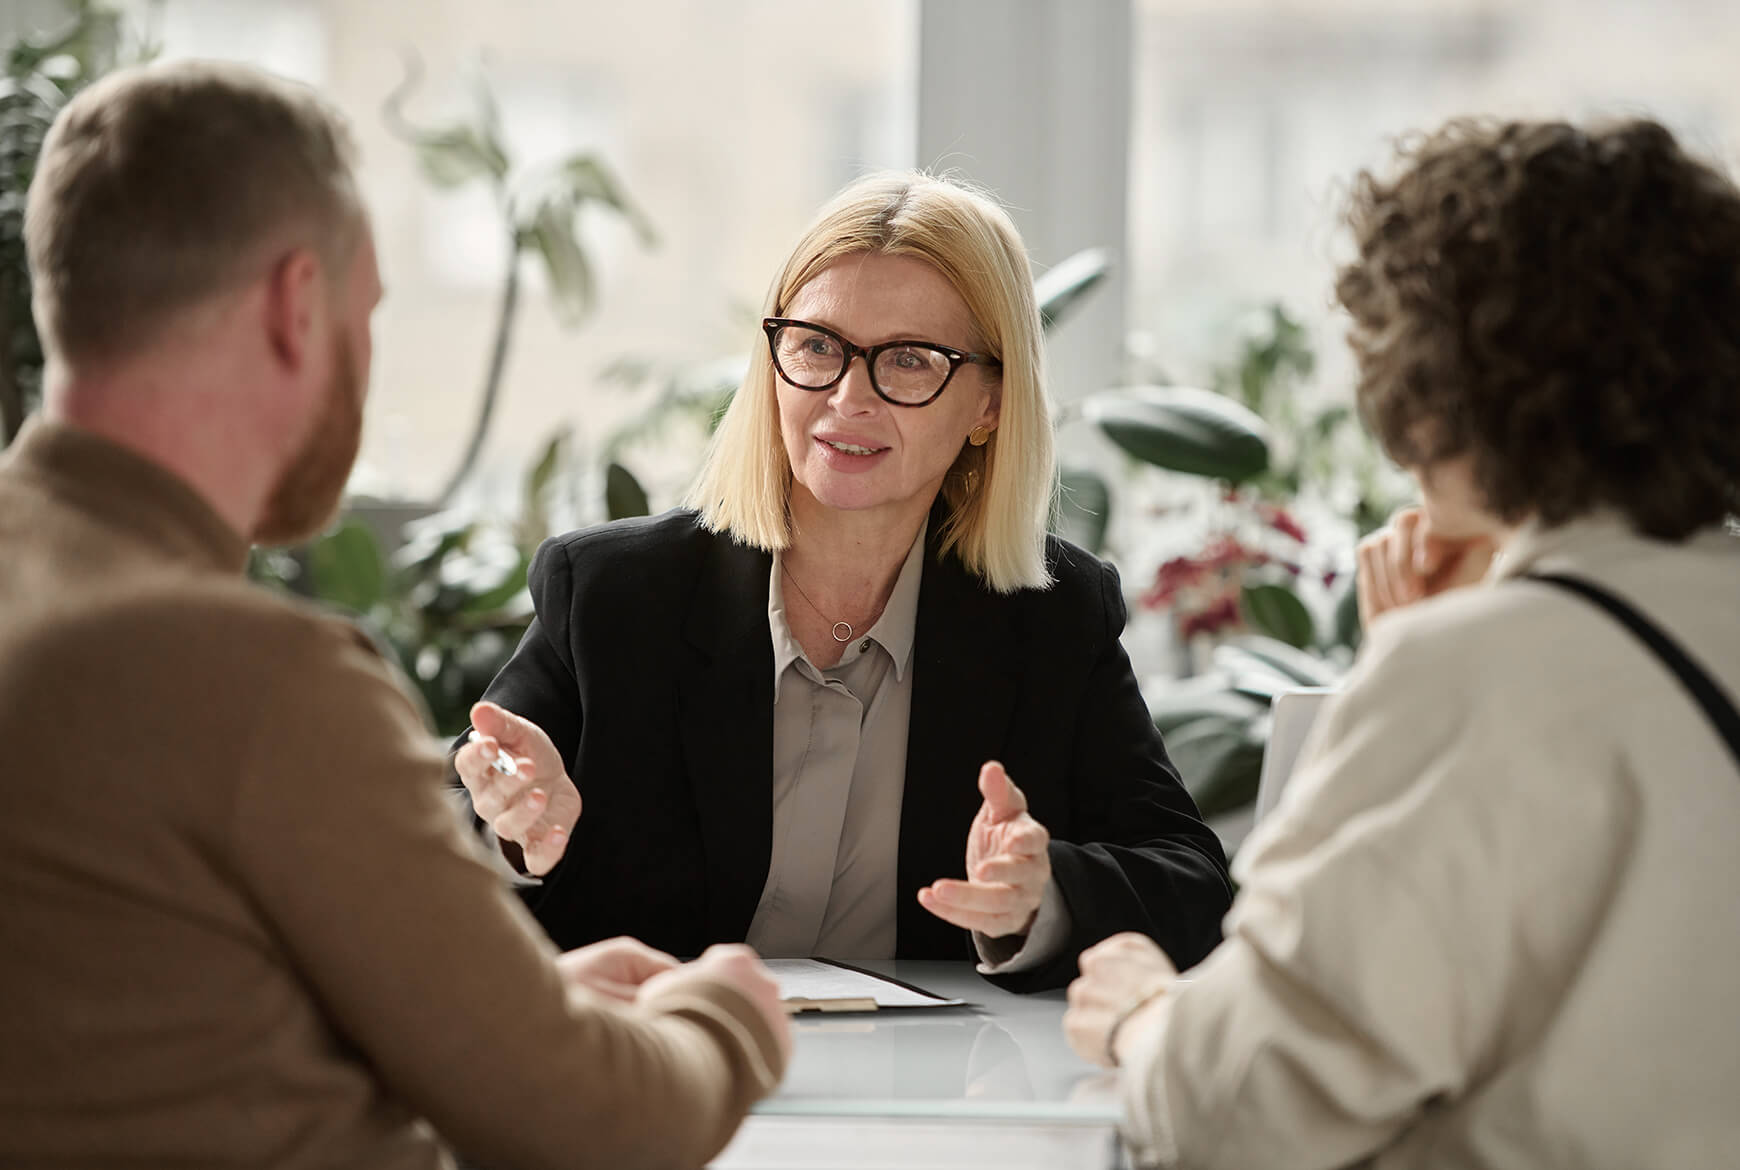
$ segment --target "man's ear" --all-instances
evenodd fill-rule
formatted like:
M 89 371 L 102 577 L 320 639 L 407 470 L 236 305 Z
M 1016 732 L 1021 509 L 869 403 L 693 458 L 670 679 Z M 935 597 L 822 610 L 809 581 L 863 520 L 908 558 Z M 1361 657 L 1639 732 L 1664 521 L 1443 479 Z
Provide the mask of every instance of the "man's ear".
M 308 249 L 296 249 L 286 254 L 273 266 L 267 277 L 264 313 L 268 342 L 275 357 L 293 372 L 300 371 L 313 352 L 326 291 L 321 263 Z

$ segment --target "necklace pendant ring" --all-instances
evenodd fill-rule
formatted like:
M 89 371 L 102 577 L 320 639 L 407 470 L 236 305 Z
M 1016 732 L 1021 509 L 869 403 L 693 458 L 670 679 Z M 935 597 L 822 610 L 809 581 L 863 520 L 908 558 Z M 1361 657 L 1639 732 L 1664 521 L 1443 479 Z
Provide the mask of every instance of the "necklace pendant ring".
M 853 626 L 843 621 L 834 623 L 831 632 L 835 642 L 844 643 L 849 642 L 853 636 Z

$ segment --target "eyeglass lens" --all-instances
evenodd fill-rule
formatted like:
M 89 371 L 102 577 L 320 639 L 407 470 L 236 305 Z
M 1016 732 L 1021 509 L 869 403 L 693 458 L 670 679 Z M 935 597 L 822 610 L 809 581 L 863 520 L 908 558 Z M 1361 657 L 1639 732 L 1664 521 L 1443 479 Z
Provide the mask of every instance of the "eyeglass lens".
M 935 394 L 948 378 L 952 367 L 947 354 L 919 343 L 886 348 L 877 353 L 872 372 L 873 381 L 884 394 L 899 401 L 923 401 Z M 779 328 L 774 335 L 774 354 L 782 374 L 794 384 L 808 388 L 823 388 L 840 378 L 846 355 L 836 338 L 817 330 L 790 325 Z

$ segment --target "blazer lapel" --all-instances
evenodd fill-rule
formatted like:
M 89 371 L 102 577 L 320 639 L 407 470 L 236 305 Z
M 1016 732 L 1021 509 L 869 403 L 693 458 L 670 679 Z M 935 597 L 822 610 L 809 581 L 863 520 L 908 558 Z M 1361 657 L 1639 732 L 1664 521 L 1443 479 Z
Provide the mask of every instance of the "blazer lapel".
M 690 659 L 680 674 L 678 715 L 688 773 L 693 787 L 704 853 L 707 941 L 736 941 L 745 938 L 766 879 L 771 853 L 772 797 L 772 650 L 767 618 L 767 593 L 772 557 L 719 535 L 702 568 L 683 632 Z
M 976 783 L 981 764 L 999 754 L 1007 742 L 1016 694 L 1014 667 L 1019 650 L 1016 610 L 1011 600 L 989 592 L 952 553 L 939 561 L 933 548 L 940 518 L 933 516 L 916 622 L 912 700 L 898 861 L 897 954 L 903 957 L 966 957 L 972 952 L 961 930 L 931 915 L 916 900 L 917 889 L 941 877 L 963 877 L 968 831 L 981 803 Z

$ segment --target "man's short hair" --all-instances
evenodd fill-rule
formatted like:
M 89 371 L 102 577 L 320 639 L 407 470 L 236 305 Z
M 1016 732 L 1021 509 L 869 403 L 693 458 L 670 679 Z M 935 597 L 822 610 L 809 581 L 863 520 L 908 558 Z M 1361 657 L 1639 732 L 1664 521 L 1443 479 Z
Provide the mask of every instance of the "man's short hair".
M 1363 419 L 1394 459 L 1415 469 L 1468 454 L 1486 508 L 1512 523 L 1532 515 L 1553 526 L 1603 506 L 1622 512 L 1643 534 L 1675 541 L 1740 509 L 1740 192 L 1714 168 L 1687 155 L 1667 130 L 1651 120 L 1633 120 L 1585 129 L 1563 123 L 1462 120 L 1404 146 L 1397 178 L 1359 177 L 1348 218 L 1359 255 L 1338 277 L 1337 295 L 1354 320 L 1349 337 L 1360 366 L 1358 398 Z
M 305 87 L 245 66 L 203 62 L 176 62 L 122 70 L 83 91 L 60 113 L 45 141 L 27 203 L 25 233 L 33 284 L 33 309 L 46 352 L 72 362 L 102 361 L 134 352 L 180 313 L 259 274 L 275 255 L 296 247 L 313 248 L 335 282 L 345 272 L 359 237 L 360 207 L 351 171 L 354 149 L 343 117 Z

